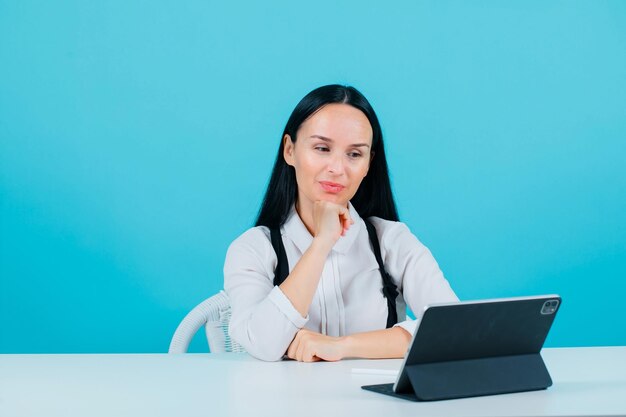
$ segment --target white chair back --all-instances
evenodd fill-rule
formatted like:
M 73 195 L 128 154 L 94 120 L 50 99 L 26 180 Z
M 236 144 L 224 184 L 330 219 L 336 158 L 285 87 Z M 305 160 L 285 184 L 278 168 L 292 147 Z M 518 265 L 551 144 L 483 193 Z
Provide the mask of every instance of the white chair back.
M 214 353 L 233 352 L 246 352 L 240 345 L 232 340 L 228 332 L 228 328 L 231 316 L 230 302 L 226 294 L 223 290 L 205 300 L 189 312 L 178 326 L 172 338 L 168 352 L 171 353 L 187 353 L 191 341 L 199 329 L 204 325 L 210 352 Z

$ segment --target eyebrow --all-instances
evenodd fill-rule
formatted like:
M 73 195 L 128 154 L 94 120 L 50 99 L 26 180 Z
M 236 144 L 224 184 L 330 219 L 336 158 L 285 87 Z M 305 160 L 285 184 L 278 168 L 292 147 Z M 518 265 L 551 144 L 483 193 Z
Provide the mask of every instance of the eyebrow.
M 332 142 L 334 141 L 330 138 L 324 136 L 318 135 L 311 135 L 310 138 L 315 138 L 320 139 L 326 142 Z M 357 144 L 352 144 L 349 146 L 356 147 L 370 147 L 370 145 L 366 143 L 355 143 Z

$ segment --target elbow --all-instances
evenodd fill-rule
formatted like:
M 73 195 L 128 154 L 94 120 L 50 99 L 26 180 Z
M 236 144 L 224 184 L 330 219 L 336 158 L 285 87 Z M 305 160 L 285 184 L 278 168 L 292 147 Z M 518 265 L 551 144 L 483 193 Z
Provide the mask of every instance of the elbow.
M 231 326 L 229 330 L 231 338 L 242 346 L 249 354 L 257 359 L 268 362 L 276 362 L 281 360 L 285 356 L 286 349 L 272 341 L 252 336 L 249 332 L 239 326 L 235 327 Z
M 249 353 L 254 357 L 260 360 L 268 362 L 276 362 L 282 360 L 284 356 L 284 351 L 283 353 L 277 352 L 273 352 L 265 349 L 257 349 Z

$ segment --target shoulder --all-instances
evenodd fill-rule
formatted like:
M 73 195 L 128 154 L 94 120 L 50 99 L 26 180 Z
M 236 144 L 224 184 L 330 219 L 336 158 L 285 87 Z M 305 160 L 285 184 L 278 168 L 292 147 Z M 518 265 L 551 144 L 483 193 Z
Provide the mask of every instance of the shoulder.
M 235 239 L 231 244 L 231 246 L 235 245 L 258 244 L 266 241 L 270 243 L 270 231 L 268 227 L 264 226 L 256 226 L 247 230 Z
M 381 240 L 390 236 L 394 236 L 406 234 L 411 234 L 410 230 L 406 224 L 402 222 L 388 220 L 373 216 L 368 218 L 369 222 L 375 227 L 377 234 Z
M 266 226 L 256 226 L 247 230 L 235 239 L 229 246 L 227 253 L 227 263 L 229 259 L 240 259 L 243 257 L 253 257 L 264 263 L 269 259 L 274 252 L 273 248 L 271 244 L 270 231 Z
M 418 245 L 419 246 L 423 246 L 421 242 L 416 237 L 405 223 L 397 221 L 392 221 L 373 216 L 368 218 L 376 230 L 379 241 L 382 248 L 386 248 Z

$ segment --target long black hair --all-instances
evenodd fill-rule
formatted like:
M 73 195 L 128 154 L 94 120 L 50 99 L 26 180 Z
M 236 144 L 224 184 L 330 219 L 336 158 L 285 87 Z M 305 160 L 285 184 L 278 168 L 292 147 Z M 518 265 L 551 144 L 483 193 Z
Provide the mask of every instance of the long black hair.
M 399 220 L 391 188 L 381 128 L 377 116 L 367 99 L 354 87 L 338 85 L 328 85 L 317 88 L 306 95 L 297 105 L 290 116 L 283 132 L 277 156 L 261 208 L 255 226 L 266 226 L 270 228 L 278 228 L 284 224 L 297 197 L 298 189 L 294 167 L 287 164 L 284 158 L 284 138 L 287 133 L 295 144 L 297 137 L 297 132 L 303 122 L 325 105 L 333 103 L 343 103 L 354 107 L 363 112 L 369 121 L 373 132 L 372 147 L 373 157 L 367 175 L 362 181 L 356 193 L 351 202 L 361 217 L 366 218 L 374 216 L 393 221 Z

